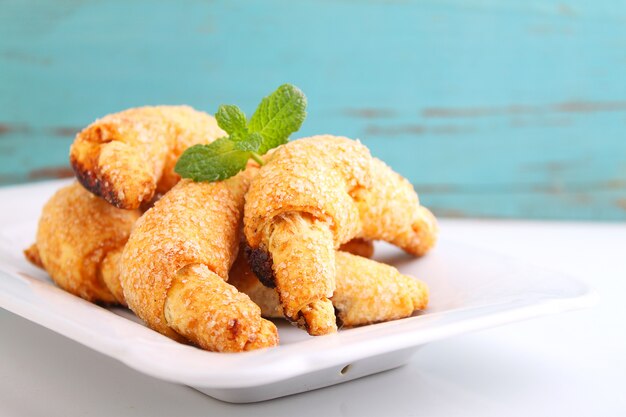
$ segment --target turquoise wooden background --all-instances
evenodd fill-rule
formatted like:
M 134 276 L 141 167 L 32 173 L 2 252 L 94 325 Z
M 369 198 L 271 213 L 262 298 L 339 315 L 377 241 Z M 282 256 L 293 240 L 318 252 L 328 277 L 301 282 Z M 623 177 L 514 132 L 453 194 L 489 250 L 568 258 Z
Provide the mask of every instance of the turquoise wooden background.
M 99 116 L 135 105 L 183 102 L 214 113 L 219 103 L 237 103 L 250 113 L 259 99 L 284 81 L 298 84 L 310 98 L 309 115 L 301 134 L 334 133 L 359 138 L 415 184 L 424 202 L 441 215 L 466 216 L 626 220 L 626 1 L 586 0 L 280 1 L 58 1 L 0 0 L 0 184 L 9 184 L 67 175 L 67 150 L 75 132 Z

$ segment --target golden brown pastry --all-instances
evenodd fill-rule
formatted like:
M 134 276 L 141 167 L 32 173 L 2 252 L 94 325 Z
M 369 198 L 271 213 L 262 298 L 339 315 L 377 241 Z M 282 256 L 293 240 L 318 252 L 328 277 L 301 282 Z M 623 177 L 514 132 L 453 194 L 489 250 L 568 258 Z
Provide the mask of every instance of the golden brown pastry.
M 363 238 L 386 241 L 395 245 L 415 256 L 422 256 L 435 245 L 438 234 L 438 226 L 435 216 L 425 207 L 420 205 L 418 196 L 410 182 L 395 172 L 383 162 L 376 158 L 372 158 L 371 173 L 373 180 L 370 188 L 358 190 L 355 194 L 355 200 L 360 214 L 362 228 L 359 234 Z
M 427 285 L 420 280 L 401 274 L 395 267 L 344 252 L 337 252 L 336 257 L 337 279 L 337 288 L 331 299 L 338 313 L 338 318 L 347 326 L 356 326 L 408 317 L 416 310 L 422 310 L 427 307 L 429 295 Z
M 106 116 L 96 121 L 79 133 L 70 149 L 70 161 L 78 179 L 85 188 L 119 208 L 136 209 L 143 203 L 151 200 L 155 192 L 164 193 L 175 185 L 180 178 L 174 171 L 177 159 L 187 147 L 200 143 L 209 143 L 225 134 L 212 116 L 195 110 L 187 106 L 155 106 L 134 108 Z
M 346 252 L 363 257 L 367 258 L 371 258 L 374 253 L 374 245 L 372 241 L 367 239 L 359 238 L 355 238 L 341 245 L 339 249 L 341 251 Z
M 152 328 L 176 340 L 188 340 L 205 349 L 224 352 L 233 352 L 273 346 L 278 343 L 278 335 L 274 324 L 261 318 L 259 307 L 229 284 L 225 283 L 230 268 L 237 255 L 240 235 L 244 196 L 256 168 L 252 167 L 225 181 L 210 183 L 199 183 L 183 180 L 167 193 L 149 210 L 138 221 L 124 249 L 121 261 L 121 281 L 125 297 L 130 308 Z
M 336 288 L 331 300 L 335 309 L 336 318 L 339 325 L 351 327 L 409 317 L 414 311 L 426 309 L 428 301 L 428 290 L 426 284 L 418 280 L 400 273 L 396 268 L 339 250 L 335 255 L 336 269 Z M 264 286 L 250 268 L 245 257 L 240 253 L 229 274 L 229 282 L 242 292 L 247 294 L 260 308 L 263 316 L 269 318 L 283 317 L 282 309 L 277 292 L 271 288 Z
M 276 284 L 285 317 L 314 335 L 321 335 L 337 331 L 333 306 L 330 299 L 335 289 L 335 249 L 356 236 L 360 230 L 360 216 L 352 196 L 358 189 L 371 186 L 370 167 L 371 157 L 366 147 L 350 139 L 327 136 L 296 140 L 280 147 L 274 151 L 253 182 L 246 198 L 244 229 L 248 244 L 253 250 L 250 260 L 253 269 L 258 276 L 264 277 L 269 270 L 262 271 L 260 265 L 269 265 L 271 278 Z
M 372 158 L 366 147 L 352 139 L 325 135 L 292 141 L 275 150 L 252 183 L 246 198 L 244 229 L 247 241 L 252 250 L 251 267 L 264 283 L 274 280 L 285 317 L 304 328 L 312 335 L 321 335 L 336 331 L 333 307 L 330 299 L 335 289 L 335 248 L 356 237 L 388 240 L 413 254 L 421 255 L 435 242 L 436 226 L 432 217 L 424 221 L 424 212 L 411 185 L 381 162 Z
M 175 331 L 205 349 L 229 352 L 246 351 L 278 345 L 278 337 L 275 325 L 271 322 L 260 318 L 260 310 L 247 295 L 239 291 L 203 264 L 190 264 L 177 271 L 168 290 L 164 310 L 166 320 Z
M 258 277 L 254 273 L 250 267 L 248 258 L 250 255 L 250 248 L 244 243 L 242 243 L 239 253 L 229 273 L 229 282 L 240 290 L 248 295 L 261 309 L 263 316 L 269 318 L 280 317 L 284 317 L 277 293 L 274 289 L 274 281 L 267 282 L 267 286 L 262 284 Z M 340 247 L 340 250 L 364 257 L 371 257 L 374 252 L 374 247 L 373 242 L 362 239 L 353 239 Z M 351 274 L 356 277 L 360 272 L 356 272 Z
M 44 207 L 39 222 L 35 243 L 25 251 L 26 257 L 32 262 L 46 270 L 57 285 L 71 293 L 92 302 L 111 303 L 125 303 L 119 285 L 119 256 L 130 234 L 131 228 L 140 215 L 139 211 L 118 209 L 90 193 L 76 182 L 56 192 Z

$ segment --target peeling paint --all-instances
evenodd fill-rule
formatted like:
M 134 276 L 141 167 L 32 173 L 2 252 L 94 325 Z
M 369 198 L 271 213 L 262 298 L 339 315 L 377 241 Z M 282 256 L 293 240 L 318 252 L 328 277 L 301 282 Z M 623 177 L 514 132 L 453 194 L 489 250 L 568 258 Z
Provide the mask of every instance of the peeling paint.
M 65 166 L 59 167 L 51 167 L 38 169 L 28 172 L 28 179 L 40 179 L 53 178 L 57 179 L 66 178 L 70 178 L 74 176 L 73 170 L 69 167 Z
M 569 101 L 544 105 L 530 105 L 514 104 L 506 106 L 496 107 L 428 107 L 421 110 L 421 116 L 429 118 L 471 118 L 488 117 L 512 115 L 536 115 L 547 114 L 552 112 L 561 113 L 581 113 L 604 112 L 626 111 L 626 101 L 591 101 L 581 100 L 579 101 Z
M 613 180 L 609 180 L 598 184 L 602 189 L 617 190 L 622 189 L 626 190 L 626 179 L 615 179 Z
M 368 108 L 346 108 L 341 112 L 345 115 L 349 117 L 368 119 L 393 118 L 396 115 L 395 111 L 390 109 Z
M 8 51 L 3 54 L 3 57 L 7 60 L 12 61 L 16 61 L 21 62 L 27 64 L 44 66 L 48 66 L 52 64 L 52 59 L 48 57 L 40 57 L 33 54 L 29 54 L 19 51 Z
M 571 101 L 557 104 L 553 106 L 553 110 L 560 112 L 579 113 L 602 112 L 622 111 L 626 111 L 626 101 L 597 102 L 589 101 Z
M 465 134 L 476 131 L 475 127 L 468 125 L 452 125 L 454 124 L 429 126 L 418 124 L 407 124 L 403 125 L 394 125 L 388 126 L 370 125 L 365 128 L 365 135 L 378 136 L 420 135 L 429 134 L 440 135 Z
M 72 137 L 82 130 L 82 128 L 76 127 L 70 127 L 60 126 L 58 127 L 53 127 L 48 129 L 49 132 L 56 136 L 68 137 Z
M 0 117 L 0 185 L 72 174 L 50 169 L 67 165 L 67 148 L 79 126 L 129 106 L 165 102 L 186 103 L 204 109 L 215 109 L 221 102 L 233 102 L 251 111 L 262 96 L 281 82 L 294 82 L 306 91 L 311 101 L 310 115 L 298 137 L 327 132 L 363 138 L 372 151 L 405 176 L 424 194 L 424 201 L 442 209 L 459 210 L 471 216 L 548 217 L 626 220 L 626 211 L 615 202 L 626 199 L 626 85 L 623 78 L 626 25 L 624 10 L 577 0 L 558 0 L 554 2 L 505 2 L 474 0 L 424 2 L 371 0 L 328 2 L 322 8 L 308 2 L 285 8 L 283 2 L 185 2 L 185 7 L 169 2 L 151 2 L 151 6 L 122 0 L 100 1 L 62 0 L 53 3 L 19 0 L 1 13 L 0 60 L 3 106 Z M 103 51 L 115 51 L 118 68 Z M 98 48 L 83 48 L 87 44 L 98 44 Z M 114 36 L 102 36 L 115 28 Z
M 20 132 L 25 132 L 29 130 L 28 126 L 21 124 L 4 123 L 0 123 L 0 135 L 3 135 L 11 133 Z
M 407 134 L 414 135 L 421 135 L 425 133 L 427 129 L 424 125 L 420 125 L 416 124 L 416 125 L 387 126 L 370 125 L 366 127 L 365 132 L 366 135 L 380 135 L 378 136 L 387 135 L 391 136 Z
M 581 160 L 569 161 L 553 161 L 542 163 L 536 163 L 521 165 L 519 170 L 522 172 L 545 171 L 551 174 L 555 174 L 570 170 L 579 168 L 580 166 L 586 162 L 586 160 L 582 159 Z
M 496 107 L 458 107 L 454 108 L 436 107 L 431 107 L 422 109 L 421 114 L 423 117 L 436 118 L 462 118 L 485 117 L 505 115 L 517 115 L 538 114 L 544 112 L 540 106 L 535 106 L 519 104 L 513 104 L 508 106 Z

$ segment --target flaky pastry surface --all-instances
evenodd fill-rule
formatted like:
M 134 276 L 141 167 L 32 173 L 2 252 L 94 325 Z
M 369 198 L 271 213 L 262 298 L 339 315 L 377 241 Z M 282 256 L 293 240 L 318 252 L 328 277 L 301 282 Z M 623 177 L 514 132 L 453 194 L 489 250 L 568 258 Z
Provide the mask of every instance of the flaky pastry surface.
M 355 255 L 339 251 L 336 255 L 336 288 L 331 300 L 335 310 L 337 321 L 345 327 L 352 327 L 409 317 L 417 310 L 424 310 L 428 303 L 428 288 L 423 282 L 409 276 L 401 274 L 396 268 Z M 278 293 L 273 289 L 263 285 L 249 267 L 241 253 L 232 268 L 229 277 L 229 282 L 246 294 L 260 307 L 264 317 L 275 318 L 284 317 Z
M 151 199 L 156 192 L 166 192 L 178 182 L 179 177 L 173 170 L 178 158 L 187 147 L 200 143 L 209 143 L 226 134 L 218 126 L 216 120 L 208 114 L 195 110 L 188 106 L 148 106 L 130 109 L 117 113 L 108 115 L 96 121 L 79 133 L 70 149 L 70 161 L 78 179 L 87 189 L 119 208 L 134 209 Z
M 359 142 L 347 138 L 324 135 L 292 141 L 276 149 L 252 183 L 246 198 L 244 225 L 245 236 L 257 259 L 270 258 L 276 284 L 284 315 L 290 320 L 307 329 L 310 334 L 326 334 L 335 330 L 329 325 L 332 305 L 329 299 L 335 287 L 335 249 L 355 237 L 386 240 L 415 255 L 423 255 L 436 242 L 437 230 L 436 221 L 429 211 L 420 206 L 418 198 L 411 184 L 379 160 L 371 157 L 369 151 Z M 261 277 L 263 282 L 267 281 L 255 266 L 258 262 L 253 262 L 253 270 Z
M 118 209 L 85 190 L 80 184 L 74 183 L 57 191 L 45 205 L 39 221 L 35 244 L 26 251 L 27 258 L 43 267 L 58 286 L 89 301 L 107 303 L 125 302 L 115 290 L 107 286 L 108 281 L 119 282 L 118 255 L 128 239 L 133 225 L 140 215 L 139 211 Z
M 418 196 L 410 182 L 394 171 L 382 161 L 376 158 L 372 158 L 371 167 L 371 173 L 373 180 L 370 188 L 358 190 L 355 195 L 355 200 L 360 214 L 361 224 L 361 230 L 358 235 L 368 239 L 383 240 L 389 242 L 416 256 L 422 256 L 435 245 L 438 234 L 438 225 L 435 217 L 427 208 L 420 205 Z
M 139 219 L 124 249 L 121 261 L 121 283 L 129 307 L 152 328 L 177 340 L 187 339 L 200 346 L 217 351 L 244 350 L 252 346 L 259 347 L 258 342 L 264 340 L 269 346 L 277 343 L 277 332 L 273 324 L 264 322 L 256 305 L 246 296 L 235 296 L 229 285 L 221 282 L 217 286 L 216 279 L 227 280 L 229 270 L 237 254 L 239 244 L 244 195 L 256 168 L 251 167 L 236 176 L 221 182 L 207 183 L 182 180 Z M 216 326 L 209 331 L 197 323 L 218 320 L 219 313 L 237 322 L 237 337 L 233 337 L 232 328 Z M 240 306 L 233 311 L 225 307 L 232 304 Z M 202 275 L 191 279 L 194 271 Z M 237 311 L 239 316 L 228 316 Z M 214 332 L 223 331 L 221 336 Z
M 358 234 L 360 227 L 360 217 L 352 196 L 357 190 L 370 185 L 369 166 L 371 157 L 367 148 L 355 141 L 343 137 L 319 136 L 293 141 L 275 150 L 252 183 L 246 198 L 244 230 L 250 248 L 271 254 L 273 273 L 284 314 L 290 320 L 314 335 L 321 335 L 336 331 L 334 312 L 330 298 L 335 288 L 335 249 Z

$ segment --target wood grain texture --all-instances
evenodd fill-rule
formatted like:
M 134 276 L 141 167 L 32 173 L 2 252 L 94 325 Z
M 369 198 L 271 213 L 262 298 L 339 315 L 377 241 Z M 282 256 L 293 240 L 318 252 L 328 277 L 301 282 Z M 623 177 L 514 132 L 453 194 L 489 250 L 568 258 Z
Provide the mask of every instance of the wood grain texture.
M 3 0 L 0 4 L 0 185 L 57 176 L 67 164 L 68 148 L 75 132 L 99 116 L 142 104 L 188 104 L 213 113 L 221 103 L 238 103 L 250 114 L 260 98 L 285 81 L 299 85 L 309 97 L 309 115 L 300 135 L 331 133 L 357 137 L 415 184 L 425 204 L 431 205 L 441 214 L 468 216 L 626 220 L 626 51 L 626 3 L 622 1 L 551 0 L 339 1 L 198 1 L 163 2 Z

